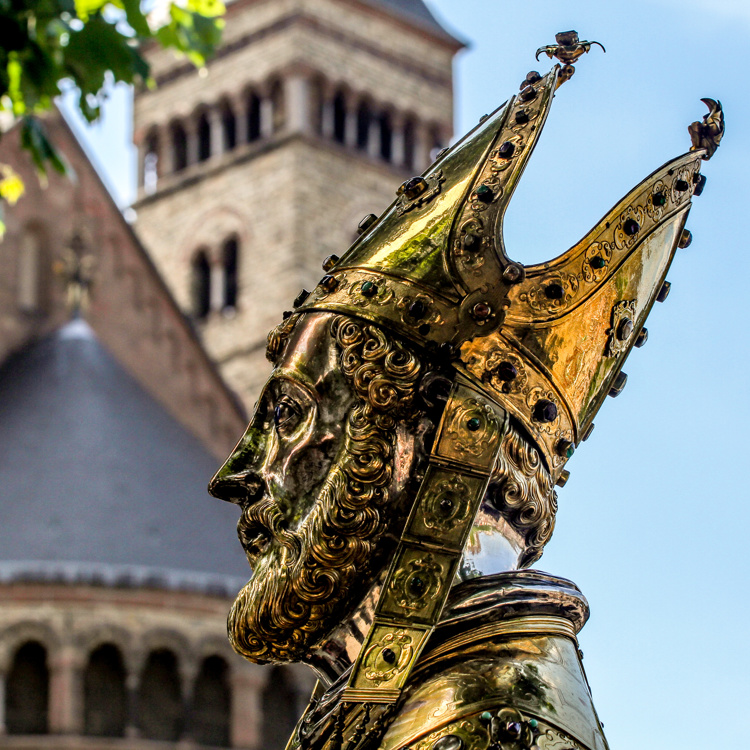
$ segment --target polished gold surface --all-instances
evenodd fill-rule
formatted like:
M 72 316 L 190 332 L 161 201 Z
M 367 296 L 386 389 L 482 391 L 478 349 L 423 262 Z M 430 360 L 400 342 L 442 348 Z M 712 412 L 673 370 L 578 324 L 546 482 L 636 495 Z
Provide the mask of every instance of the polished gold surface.
M 420 177 L 404 183 L 396 201 L 345 254 L 297 311 L 325 310 L 353 315 L 390 327 L 399 334 L 429 348 L 452 346 L 471 377 L 523 424 L 539 446 L 555 481 L 608 393 L 615 388 L 622 367 L 659 292 L 682 235 L 693 192 L 700 183 L 700 165 L 717 147 L 724 129 L 720 105 L 708 99 L 710 114 L 690 127 L 693 149 L 654 172 L 613 208 L 580 242 L 550 262 L 525 267 L 512 261 L 502 239 L 502 220 L 513 192 L 541 132 L 561 75 L 559 66 L 544 77 L 525 81 L 521 92 L 487 118 Z M 569 62 L 590 49 L 591 43 L 563 36 L 570 43 L 542 49 Z M 627 321 L 618 317 L 624 308 L 631 310 Z
M 530 72 L 519 92 L 420 175 L 403 182 L 390 209 L 361 223 L 361 236 L 343 257 L 326 259 L 324 279 L 311 294 L 301 293 L 292 312 L 269 336 L 267 354 L 275 366 L 247 432 L 210 484 L 210 492 L 243 508 L 238 532 L 254 574 L 237 598 L 229 618 L 229 633 L 236 651 L 256 662 L 305 661 L 320 675 L 319 687 L 290 741 L 288 750 L 574 750 L 607 750 L 583 670 L 575 636 L 588 618 L 588 604 L 573 583 L 525 568 L 538 559 L 554 528 L 557 500 L 554 488 L 567 482 L 566 461 L 591 430 L 593 418 L 607 395 L 618 395 L 627 380 L 621 368 L 631 349 L 645 341 L 644 323 L 654 303 L 667 297 L 666 274 L 677 250 L 690 244 L 685 224 L 693 195 L 702 191 L 701 163 L 713 154 L 725 130 L 720 103 L 706 99 L 710 113 L 689 128 L 693 149 L 656 170 L 608 212 L 580 242 L 548 262 L 525 267 L 511 260 L 502 237 L 502 218 L 542 129 L 557 89 L 574 74 L 572 64 L 596 45 L 566 31 L 540 51 L 563 62 L 544 77 Z
M 417 671 L 401 708 L 381 743 L 382 750 L 398 750 L 416 745 L 435 731 L 451 732 L 450 725 L 470 719 L 478 735 L 477 741 L 466 747 L 485 747 L 489 744 L 488 730 L 476 721 L 483 712 L 493 712 L 510 707 L 567 735 L 590 750 L 605 750 L 607 746 L 597 719 L 580 662 L 575 638 L 569 630 L 563 635 L 554 634 L 554 625 L 520 619 L 508 622 L 502 633 L 474 632 L 475 638 L 467 637 L 462 645 L 442 660 L 443 668 L 437 667 L 441 660 L 432 661 L 433 674 L 426 666 L 424 672 Z

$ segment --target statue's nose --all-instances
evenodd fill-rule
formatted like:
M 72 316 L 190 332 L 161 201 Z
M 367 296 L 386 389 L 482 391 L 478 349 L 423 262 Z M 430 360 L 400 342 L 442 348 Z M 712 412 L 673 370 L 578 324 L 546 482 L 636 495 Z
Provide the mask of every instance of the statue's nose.
M 208 486 L 208 491 L 213 497 L 241 505 L 255 502 L 261 498 L 265 491 L 265 484 L 259 476 L 252 472 L 226 473 L 221 469 L 211 480 Z

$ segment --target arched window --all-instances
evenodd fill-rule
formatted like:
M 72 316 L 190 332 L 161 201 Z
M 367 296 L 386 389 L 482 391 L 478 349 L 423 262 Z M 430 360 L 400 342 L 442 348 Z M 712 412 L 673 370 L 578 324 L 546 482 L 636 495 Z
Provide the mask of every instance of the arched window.
M 362 150 L 368 150 L 370 128 L 372 117 L 370 108 L 367 102 L 361 102 L 357 111 L 357 147 Z
M 262 693 L 262 714 L 263 718 L 261 747 L 265 750 L 283 750 L 295 727 L 297 711 L 296 700 L 297 695 L 286 669 L 278 666 L 272 669 L 268 678 L 268 682 Z
M 230 151 L 235 148 L 237 144 L 236 127 L 236 120 L 234 112 L 229 102 L 224 102 L 222 106 L 222 126 L 223 148 L 225 152 Z
M 22 645 L 15 654 L 7 680 L 5 708 L 6 729 L 9 734 L 46 734 L 48 730 L 48 702 L 49 680 L 46 649 L 40 643 L 32 641 Z
M 178 172 L 186 168 L 188 164 L 188 158 L 187 137 L 186 132 L 181 123 L 173 123 L 170 128 L 170 137 L 172 148 L 173 171 Z
M 45 305 L 46 278 L 49 274 L 48 263 L 44 233 L 38 227 L 25 227 L 21 240 L 18 261 L 18 277 L 17 296 L 18 306 L 24 313 L 36 313 L 43 309 Z
M 413 171 L 415 165 L 416 143 L 416 122 L 412 119 L 407 119 L 404 125 L 404 167 Z
M 176 657 L 171 651 L 163 649 L 150 652 L 144 668 L 138 692 L 137 723 L 142 736 L 149 739 L 175 742 L 181 738 L 183 726 L 183 716 L 182 695 Z
M 221 308 L 225 311 L 232 311 L 237 307 L 238 287 L 238 279 L 239 243 L 237 237 L 232 237 L 225 242 L 222 253 L 224 276 L 223 304 Z
M 269 95 L 272 108 L 272 120 L 274 133 L 281 131 L 284 127 L 285 119 L 283 92 L 282 86 L 279 81 L 274 81 L 270 87 L 270 91 Z
M 391 117 L 389 113 L 383 113 L 379 119 L 380 128 L 379 129 L 379 153 L 382 158 L 387 161 L 391 161 L 392 157 L 392 147 L 393 131 Z
M 199 319 L 204 319 L 210 311 L 211 307 L 211 271 L 208 259 L 207 254 L 204 250 L 199 250 L 194 257 L 192 264 L 192 293 L 193 315 Z
M 261 135 L 261 110 L 260 99 L 256 93 L 249 92 L 247 102 L 247 139 L 249 143 L 259 139 Z
M 144 141 L 144 153 L 142 169 L 142 185 L 147 193 L 152 194 L 156 189 L 158 180 L 159 162 L 159 139 L 157 131 L 151 131 Z
M 201 162 L 208 160 L 211 155 L 211 128 L 207 112 L 203 111 L 199 116 L 197 125 L 198 143 L 198 160 Z
M 346 99 L 343 92 L 337 92 L 333 100 L 333 137 L 334 141 L 344 144 L 346 140 L 346 124 L 347 116 Z
M 124 737 L 127 720 L 127 696 L 125 684 L 125 671 L 121 654 L 117 647 L 111 644 L 106 644 L 99 647 L 91 653 L 84 675 L 84 733 L 88 735 L 110 737 Z
M 228 677 L 228 666 L 223 658 L 216 656 L 210 656 L 203 661 L 195 683 L 191 713 L 192 737 L 197 743 L 217 747 L 230 747 L 230 738 L 231 695 Z

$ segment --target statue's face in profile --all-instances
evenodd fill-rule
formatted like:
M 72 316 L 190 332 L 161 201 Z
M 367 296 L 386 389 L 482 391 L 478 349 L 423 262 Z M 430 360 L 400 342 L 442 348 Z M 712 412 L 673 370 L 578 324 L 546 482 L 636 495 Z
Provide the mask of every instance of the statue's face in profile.
M 254 575 L 238 596 L 229 617 L 230 638 L 237 652 L 256 662 L 302 660 L 364 596 L 387 561 L 408 507 L 404 489 L 424 453 L 419 436 L 425 431 L 414 402 L 423 367 L 415 355 L 384 335 L 380 329 L 360 321 L 324 313 L 303 315 L 291 330 L 245 435 L 208 487 L 213 496 L 239 504 L 242 512 L 237 531 Z

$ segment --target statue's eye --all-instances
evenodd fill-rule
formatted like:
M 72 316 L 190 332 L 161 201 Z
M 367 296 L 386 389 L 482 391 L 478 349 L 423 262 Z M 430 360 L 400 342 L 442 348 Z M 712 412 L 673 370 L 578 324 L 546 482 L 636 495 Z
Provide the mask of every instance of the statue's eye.
M 299 421 L 300 413 L 295 403 L 285 395 L 276 405 L 274 409 L 274 423 L 278 432 L 288 432 L 294 429 Z

